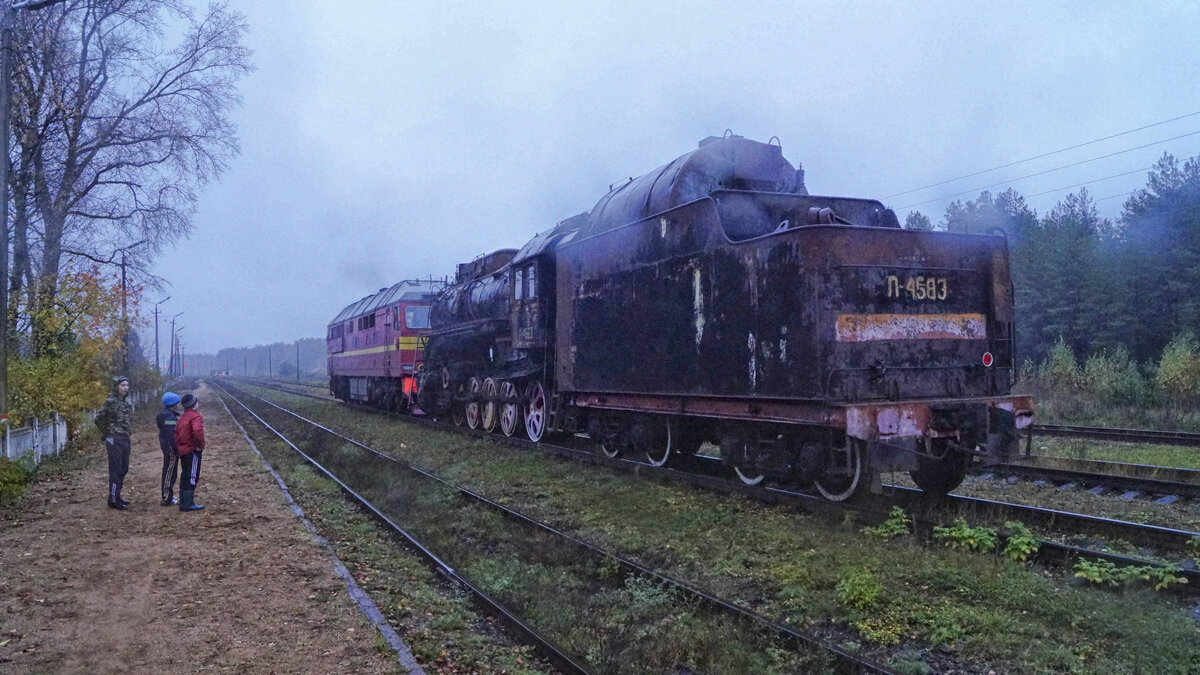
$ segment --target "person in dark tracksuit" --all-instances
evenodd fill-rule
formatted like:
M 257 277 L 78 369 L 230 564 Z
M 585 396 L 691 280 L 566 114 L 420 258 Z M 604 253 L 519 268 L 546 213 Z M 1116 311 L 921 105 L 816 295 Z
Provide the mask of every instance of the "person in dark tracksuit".
M 175 435 L 181 462 L 179 510 L 184 512 L 202 510 L 203 506 L 194 503 L 194 493 L 198 482 L 205 443 L 203 419 L 196 409 L 198 400 L 191 394 L 184 394 L 181 400 L 184 411 L 177 421 Z
M 128 470 L 131 445 L 131 425 L 132 405 L 128 402 L 129 382 L 125 376 L 113 377 L 113 387 L 112 392 L 98 411 L 95 418 L 95 423 L 105 441 L 108 458 L 109 474 L 108 507 L 121 510 L 127 509 L 128 502 L 121 497 L 123 482 Z
M 161 485 L 161 504 L 166 507 L 179 502 L 172 496 L 178 470 L 179 456 L 175 435 L 181 399 L 179 395 L 173 392 L 167 392 L 162 397 L 163 409 L 157 414 L 156 421 L 159 431 L 160 448 L 163 454 L 163 467 Z

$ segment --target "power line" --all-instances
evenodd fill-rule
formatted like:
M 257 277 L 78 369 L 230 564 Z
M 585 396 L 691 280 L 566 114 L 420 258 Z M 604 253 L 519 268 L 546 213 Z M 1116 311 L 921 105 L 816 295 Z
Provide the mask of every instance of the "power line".
M 1026 198 L 1031 198 L 1071 189 L 1096 183 L 1115 178 L 1129 175 L 1151 170 L 1154 167 L 1146 167 L 1146 168 L 1134 170 L 1084 182 L 1072 185 L 1045 191 L 1029 195 L 1025 195 Z
M 1176 117 L 1090 141 L 999 166 L 920 187 L 884 197 L 883 199 L 889 199 L 968 178 L 1024 163 L 1108 140 L 1190 117 L 1200 115 L 1199 111 Z
M 1027 175 L 940 197 L 899 207 L 897 211 L 917 206 L 933 203 L 1014 182 L 1093 162 L 1161 144 L 1200 134 L 1200 130 L 1178 136 L 1123 150 L 1092 158 L 1033 173 Z

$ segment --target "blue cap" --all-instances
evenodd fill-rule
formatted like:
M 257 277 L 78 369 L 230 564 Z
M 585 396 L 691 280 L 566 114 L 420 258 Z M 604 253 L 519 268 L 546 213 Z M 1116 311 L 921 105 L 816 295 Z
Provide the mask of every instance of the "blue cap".
M 162 397 L 162 402 L 165 407 L 170 407 L 178 404 L 181 400 L 179 395 L 173 392 L 167 391 Z

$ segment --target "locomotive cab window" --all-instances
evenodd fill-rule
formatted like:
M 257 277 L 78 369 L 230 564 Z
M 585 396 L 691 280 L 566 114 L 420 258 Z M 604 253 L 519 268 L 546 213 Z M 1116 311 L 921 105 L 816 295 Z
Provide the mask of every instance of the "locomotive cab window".
M 524 297 L 524 270 L 518 270 L 515 275 L 513 289 L 513 296 L 515 300 L 522 300 Z
M 525 268 L 525 277 L 527 288 L 526 297 L 530 299 L 535 299 L 537 296 L 537 281 L 535 265 L 531 264 Z
M 429 306 L 409 306 L 405 308 L 405 324 L 408 329 L 426 329 L 430 327 L 429 316 Z

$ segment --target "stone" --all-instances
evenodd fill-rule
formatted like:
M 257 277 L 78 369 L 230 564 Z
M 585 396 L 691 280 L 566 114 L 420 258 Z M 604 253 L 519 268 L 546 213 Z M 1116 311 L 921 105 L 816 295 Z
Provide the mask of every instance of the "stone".
M 1077 484 L 1074 482 L 1068 482 L 1058 487 L 1059 490 L 1073 490 L 1077 488 Z
M 1140 495 L 1139 491 L 1134 490 L 1126 492 L 1119 496 L 1118 499 L 1129 501 L 1134 499 Z
M 1167 495 L 1155 500 L 1154 499 L 1154 503 L 1160 505 L 1170 505 L 1178 501 L 1178 496 L 1174 495 Z
M 1098 485 L 1088 490 L 1089 493 L 1095 495 L 1100 495 L 1106 492 L 1107 488 L 1102 485 Z

